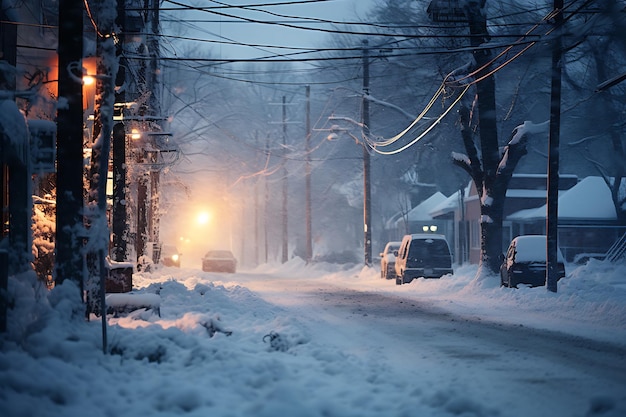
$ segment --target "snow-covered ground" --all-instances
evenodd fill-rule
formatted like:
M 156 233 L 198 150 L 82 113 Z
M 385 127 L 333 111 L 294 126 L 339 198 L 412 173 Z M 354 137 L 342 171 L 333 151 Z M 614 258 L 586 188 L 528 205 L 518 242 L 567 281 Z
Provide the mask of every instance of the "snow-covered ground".
M 626 265 L 617 266 L 595 261 L 578 268 L 571 266 L 556 295 L 543 288 L 506 289 L 492 283 L 474 283 L 476 266 L 457 266 L 454 275 L 435 280 L 418 280 L 403 286 L 381 279 L 378 268 L 321 264 L 308 266 L 297 258 L 284 265 L 267 265 L 234 274 L 212 274 L 189 268 L 162 268 L 150 274 L 134 274 L 136 294 L 159 294 L 161 316 L 142 309 L 122 318 L 109 318 L 107 332 L 109 355 L 102 354 L 101 320 L 84 321 L 79 303 L 70 302 L 77 289 L 69 282 L 50 292 L 33 288 L 30 275 L 10 280 L 10 294 L 16 303 L 9 316 L 9 332 L 0 338 L 0 414 L 7 417 L 28 416 L 116 416 L 402 416 L 626 416 L 626 374 L 608 388 L 593 387 L 578 401 L 558 401 L 557 388 L 524 381 L 507 389 L 515 391 L 505 401 L 498 386 L 478 397 L 458 380 L 484 382 L 482 375 L 463 375 L 477 368 L 441 368 L 435 363 L 407 364 L 404 372 L 390 355 L 395 346 L 372 346 L 352 328 L 349 318 L 334 317 L 331 309 L 322 317 L 311 299 L 311 289 L 342 290 L 378 294 L 394 300 L 411 300 L 467 319 L 511 323 L 531 328 L 553 330 L 612 344 L 626 353 Z M 485 376 L 507 373 L 507 367 L 485 370 Z M 547 407 L 530 394 L 544 391 Z M 512 358 L 517 366 L 526 366 L 521 358 Z M 562 372 L 556 365 L 545 374 Z M 430 386 L 435 379 L 440 386 Z

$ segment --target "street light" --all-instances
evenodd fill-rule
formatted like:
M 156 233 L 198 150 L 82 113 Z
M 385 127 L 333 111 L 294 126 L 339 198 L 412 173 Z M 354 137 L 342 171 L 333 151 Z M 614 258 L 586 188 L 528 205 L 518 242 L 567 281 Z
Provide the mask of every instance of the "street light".
M 366 266 L 372 266 L 371 229 L 371 196 L 370 173 L 370 155 L 367 144 L 364 140 L 360 140 L 353 135 L 348 133 L 356 142 L 361 144 L 363 151 L 364 207 L 363 219 L 364 229 L 364 262 Z M 362 100 L 361 105 L 361 123 L 348 118 L 342 117 L 330 117 L 329 120 L 341 120 L 349 122 L 357 126 L 361 129 L 363 138 L 367 138 L 370 130 L 369 99 L 369 66 L 370 62 L 368 40 L 363 40 L 362 58 L 363 70 Z
M 200 212 L 197 217 L 197 223 L 200 225 L 204 225 L 208 223 L 210 219 L 210 215 L 208 212 L 204 211 L 202 212 Z
M 356 143 L 362 146 L 363 152 L 363 184 L 364 193 L 363 216 L 364 238 L 364 262 L 366 266 L 371 266 L 372 262 L 371 235 L 371 193 L 370 170 L 370 155 L 367 143 L 353 135 L 348 129 L 341 128 L 336 125 L 334 125 L 329 129 L 331 133 L 327 137 L 328 141 L 338 138 L 338 132 L 344 133 L 351 137 Z M 362 128 L 363 128 L 363 135 L 367 134 L 363 124 L 348 118 L 330 117 L 329 120 L 341 120 L 350 122 Z

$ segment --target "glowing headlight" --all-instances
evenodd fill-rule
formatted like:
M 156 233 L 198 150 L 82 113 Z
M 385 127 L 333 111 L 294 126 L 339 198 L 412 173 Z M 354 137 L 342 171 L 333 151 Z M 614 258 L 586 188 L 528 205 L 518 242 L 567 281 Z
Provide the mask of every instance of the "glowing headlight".
M 178 254 L 174 254 L 173 256 L 172 254 L 172 259 L 175 263 L 176 262 L 179 260 L 179 256 Z

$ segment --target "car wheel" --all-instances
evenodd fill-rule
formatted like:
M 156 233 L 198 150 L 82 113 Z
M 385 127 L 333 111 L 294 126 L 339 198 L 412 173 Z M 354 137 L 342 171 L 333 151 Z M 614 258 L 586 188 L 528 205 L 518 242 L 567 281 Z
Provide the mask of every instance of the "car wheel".
M 402 283 L 402 278 L 400 277 L 396 277 L 396 285 L 402 285 L 403 281 Z

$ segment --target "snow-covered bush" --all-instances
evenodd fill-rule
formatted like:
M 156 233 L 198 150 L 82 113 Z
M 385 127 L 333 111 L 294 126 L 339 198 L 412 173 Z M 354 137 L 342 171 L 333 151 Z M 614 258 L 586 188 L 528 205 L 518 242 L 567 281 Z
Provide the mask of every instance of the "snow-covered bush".
M 46 284 L 49 289 L 53 286 L 53 279 L 52 275 L 54 259 L 54 239 L 56 228 L 56 207 L 51 197 L 45 199 L 37 198 L 33 207 L 32 224 L 33 240 L 32 244 L 33 264 L 33 268 L 39 279 Z

